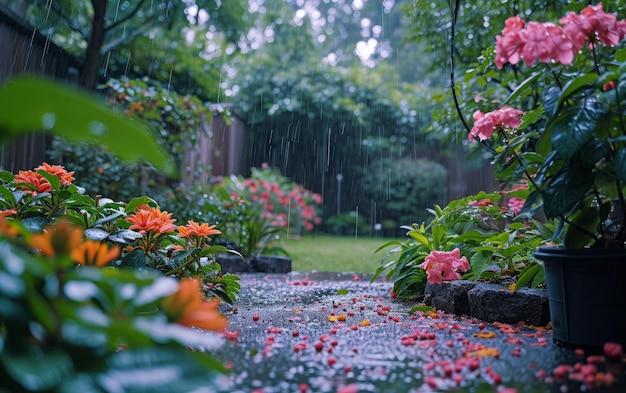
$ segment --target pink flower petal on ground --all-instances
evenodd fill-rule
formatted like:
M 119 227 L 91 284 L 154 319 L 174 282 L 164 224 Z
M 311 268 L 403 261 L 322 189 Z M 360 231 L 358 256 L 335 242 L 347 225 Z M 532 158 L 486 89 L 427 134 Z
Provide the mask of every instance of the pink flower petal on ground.
M 609 358 L 621 358 L 623 355 L 623 348 L 621 344 L 620 343 L 612 342 L 606 342 L 603 347 L 605 355 Z
M 338 389 L 336 393 L 357 393 L 357 386 L 354 384 L 349 384 Z

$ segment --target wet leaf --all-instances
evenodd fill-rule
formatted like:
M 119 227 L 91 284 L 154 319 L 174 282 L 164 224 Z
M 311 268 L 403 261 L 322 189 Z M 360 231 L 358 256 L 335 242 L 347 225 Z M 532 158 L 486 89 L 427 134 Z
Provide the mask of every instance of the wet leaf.
M 146 159 L 166 174 L 175 175 L 175 168 L 168 154 L 158 143 L 155 137 L 146 126 L 109 109 L 94 97 L 78 89 L 39 77 L 29 76 L 20 76 L 6 83 L 0 89 L 0 105 L 3 109 L 0 115 L 0 128 L 12 137 L 35 130 L 47 131 L 74 141 L 102 144 L 125 161 L 135 161 L 139 159 Z
M 12 378 L 27 391 L 37 391 L 50 389 L 58 384 L 70 373 L 73 368 L 72 360 L 68 353 L 58 350 L 50 350 L 32 349 L 27 352 L 15 353 L 3 352 L 1 356 L 2 362 L 7 373 Z

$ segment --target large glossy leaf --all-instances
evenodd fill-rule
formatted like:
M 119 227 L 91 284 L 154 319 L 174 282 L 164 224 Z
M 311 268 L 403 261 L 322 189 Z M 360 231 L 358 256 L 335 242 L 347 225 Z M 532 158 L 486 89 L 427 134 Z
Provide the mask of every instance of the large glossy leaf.
M 563 109 L 557 118 L 556 117 L 551 125 L 552 139 L 552 146 L 557 153 L 560 159 L 567 161 L 586 143 L 594 136 L 599 120 L 602 115 L 602 111 L 598 102 L 594 100 L 589 99 L 579 106 Z
M 574 93 L 581 89 L 588 87 L 593 87 L 595 82 L 598 78 L 598 73 L 590 73 L 588 74 L 582 74 L 571 80 L 565 85 L 558 100 L 558 104 L 563 105 L 565 101 L 571 98 Z
M 127 254 L 122 258 L 120 266 L 130 267 L 135 268 L 146 268 L 146 260 L 147 258 L 143 250 L 137 249 Z
M 593 178 L 590 173 L 588 174 L 571 170 L 567 167 L 551 180 L 549 187 L 544 188 L 543 198 L 544 202 L 544 211 L 548 219 L 559 217 L 567 214 L 572 207 L 582 199 L 591 188 L 593 184 Z
M 75 88 L 33 76 L 20 76 L 4 84 L 0 89 L 0 137 L 8 138 L 35 131 L 51 132 L 72 141 L 93 143 L 102 145 L 125 161 L 144 159 L 166 174 L 175 175 L 175 169 L 169 156 L 146 127 L 140 123 L 110 110 L 94 97 Z

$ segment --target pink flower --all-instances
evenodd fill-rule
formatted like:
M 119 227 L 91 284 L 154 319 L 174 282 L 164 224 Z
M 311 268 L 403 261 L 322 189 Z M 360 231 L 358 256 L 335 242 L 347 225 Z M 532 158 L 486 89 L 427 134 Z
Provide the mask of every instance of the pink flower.
M 570 13 L 559 20 L 562 27 L 549 23 L 530 22 L 526 23 L 518 16 L 507 19 L 501 36 L 496 36 L 496 51 L 495 64 L 500 70 L 507 62 L 515 66 L 521 58 L 527 66 L 532 66 L 537 60 L 544 63 L 557 62 L 567 65 L 572 64 L 576 54 L 586 43 L 592 48 L 597 42 L 609 46 L 615 46 L 626 36 L 626 21 L 622 20 L 618 21 L 615 15 L 604 13 L 601 2 L 595 6 L 591 5 L 582 10 L 580 14 Z
M 449 252 L 433 250 L 419 266 L 426 271 L 428 282 L 432 284 L 440 283 L 444 280 L 456 280 L 460 279 L 460 275 L 457 271 L 465 272 L 469 270 L 470 266 L 465 256 L 461 257 L 459 248 L 456 248 Z
M 511 197 L 508 201 L 508 207 L 511 212 L 515 215 L 519 214 L 524 206 L 525 200 L 520 198 L 515 197 Z
M 519 128 L 521 124 L 521 116 L 525 112 L 506 106 L 488 113 L 484 115 L 481 111 L 476 111 L 473 116 L 475 123 L 468 136 L 469 140 L 472 141 L 476 137 L 481 141 L 490 138 L 494 132 L 501 130 Z

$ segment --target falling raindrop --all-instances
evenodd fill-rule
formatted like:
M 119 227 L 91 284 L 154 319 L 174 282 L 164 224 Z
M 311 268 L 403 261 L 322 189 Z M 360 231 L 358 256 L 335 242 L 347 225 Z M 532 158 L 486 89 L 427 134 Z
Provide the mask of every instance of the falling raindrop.
M 43 130 L 48 131 L 52 129 L 55 125 L 56 121 L 56 117 L 54 113 L 52 113 L 48 112 L 43 115 L 42 114 L 41 123 Z
M 88 131 L 91 135 L 96 136 L 101 136 L 105 134 L 108 130 L 108 127 L 104 124 L 98 121 L 91 121 L 88 126 Z

